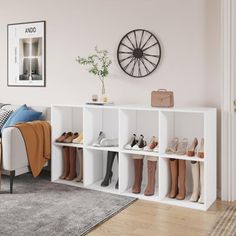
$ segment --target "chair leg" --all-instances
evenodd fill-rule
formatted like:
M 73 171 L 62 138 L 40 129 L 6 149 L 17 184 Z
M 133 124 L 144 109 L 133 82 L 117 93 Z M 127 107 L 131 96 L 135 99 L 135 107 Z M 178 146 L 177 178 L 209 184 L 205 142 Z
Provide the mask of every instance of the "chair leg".
M 15 171 L 10 171 L 10 192 L 12 195 L 13 191 L 13 182 L 15 175 Z

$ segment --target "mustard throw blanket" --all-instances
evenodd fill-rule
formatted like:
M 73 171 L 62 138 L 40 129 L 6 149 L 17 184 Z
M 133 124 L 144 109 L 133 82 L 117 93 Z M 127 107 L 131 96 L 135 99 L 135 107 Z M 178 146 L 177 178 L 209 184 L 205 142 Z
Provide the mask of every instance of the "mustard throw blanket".
M 48 122 L 44 121 L 33 121 L 35 122 L 20 123 L 14 126 L 19 129 L 23 137 L 25 144 L 27 154 L 29 163 L 33 176 L 36 177 L 38 176 L 46 163 L 50 158 L 51 156 L 51 126 Z

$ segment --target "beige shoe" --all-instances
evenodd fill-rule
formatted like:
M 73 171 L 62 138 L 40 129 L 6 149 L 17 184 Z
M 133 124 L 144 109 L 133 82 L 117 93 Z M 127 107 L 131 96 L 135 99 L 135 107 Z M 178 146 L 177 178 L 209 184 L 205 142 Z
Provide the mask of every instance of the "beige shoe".
M 188 146 L 188 141 L 185 137 L 181 142 L 178 143 L 178 145 L 176 153 L 178 155 L 186 155 L 186 151 Z
M 80 132 L 78 137 L 74 139 L 73 139 L 72 143 L 81 144 L 83 143 L 83 132 Z
M 192 142 L 191 146 L 188 147 L 187 152 L 187 156 L 191 157 L 194 156 L 195 156 L 195 151 L 198 144 L 198 142 L 197 138 L 194 138 L 193 142 Z
M 202 138 L 201 141 L 200 146 L 198 150 L 197 156 L 200 158 L 204 158 L 204 138 Z
M 176 153 L 178 145 L 179 139 L 177 138 L 173 138 L 166 149 L 166 153 L 168 154 L 172 154 Z
M 73 140 L 76 139 L 79 135 L 77 132 L 75 133 L 70 133 L 70 135 L 62 142 L 67 143 L 72 143 Z
M 155 149 L 158 144 L 157 138 L 154 136 L 153 136 L 149 144 L 145 147 L 144 146 L 144 151 L 153 151 L 154 149 L 154 147 Z

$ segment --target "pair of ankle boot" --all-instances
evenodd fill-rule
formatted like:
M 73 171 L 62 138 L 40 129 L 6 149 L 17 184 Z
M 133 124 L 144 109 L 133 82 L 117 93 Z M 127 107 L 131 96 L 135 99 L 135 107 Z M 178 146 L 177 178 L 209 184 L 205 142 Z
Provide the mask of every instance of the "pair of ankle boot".
M 181 200 L 185 199 L 186 191 L 185 182 L 186 168 L 186 164 L 185 160 L 170 159 L 169 163 L 170 163 L 171 182 L 171 189 L 169 195 L 170 198 L 177 198 L 175 199 Z
M 63 146 L 62 148 L 63 158 L 63 165 L 64 163 L 63 169 L 63 173 L 60 179 L 71 180 L 75 179 L 77 176 L 76 168 L 76 164 L 77 148 L 73 147 L 67 147 Z M 75 180 L 78 182 L 82 181 L 83 177 L 83 158 L 82 149 L 79 150 L 80 172 L 78 178 Z
M 155 179 L 156 165 L 157 161 L 155 160 L 148 160 L 147 164 L 148 174 L 148 183 L 144 192 L 145 197 L 146 196 L 150 196 L 154 195 L 155 191 Z M 137 158 L 139 159 L 134 158 L 134 164 L 135 176 L 135 180 L 132 189 L 132 193 L 139 194 L 141 191 L 141 187 L 143 175 L 143 158 Z

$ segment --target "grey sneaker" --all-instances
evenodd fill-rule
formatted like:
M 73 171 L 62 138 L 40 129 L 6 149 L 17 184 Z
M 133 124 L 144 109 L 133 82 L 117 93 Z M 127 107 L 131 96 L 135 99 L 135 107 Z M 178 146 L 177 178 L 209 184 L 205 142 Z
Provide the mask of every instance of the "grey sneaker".
M 101 131 L 100 131 L 99 135 L 95 143 L 92 144 L 94 145 L 92 146 L 99 147 L 102 145 L 100 144 L 102 140 L 103 139 L 105 138 L 105 134 Z
M 144 141 L 144 136 L 142 135 L 140 135 L 139 139 L 137 144 L 133 146 L 133 149 L 136 150 L 143 150 L 143 149 L 147 144 L 145 140 Z

